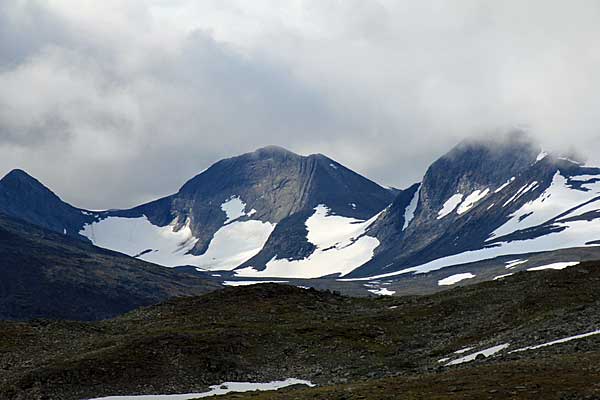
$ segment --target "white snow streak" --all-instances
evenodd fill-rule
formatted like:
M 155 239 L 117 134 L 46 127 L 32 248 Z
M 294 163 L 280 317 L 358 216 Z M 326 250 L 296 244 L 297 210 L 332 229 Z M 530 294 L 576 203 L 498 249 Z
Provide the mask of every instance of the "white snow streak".
M 580 262 L 556 262 L 558 263 L 554 263 L 540 266 L 531 268 L 528 268 L 527 271 L 537 271 L 550 269 L 557 270 L 561 270 L 568 267 L 573 266 L 580 264 Z
M 223 285 L 228 286 L 247 286 L 259 284 L 274 283 L 289 283 L 289 281 L 264 280 L 266 281 L 225 281 L 224 280 Z
M 517 260 L 508 261 L 506 264 L 505 268 L 508 269 L 512 269 L 519 265 L 529 262 L 528 261 L 528 260 L 515 259 Z
M 184 400 L 209 397 L 219 395 L 235 392 L 264 391 L 270 391 L 298 384 L 312 387 L 316 386 L 312 382 L 293 378 L 289 378 L 283 381 L 275 381 L 267 383 L 233 382 L 226 382 L 222 384 L 210 386 L 209 392 L 181 394 L 167 395 L 145 395 L 123 396 L 113 396 L 91 399 L 89 400 Z
M 488 357 L 493 355 L 507 348 L 511 344 L 506 343 L 476 352 L 449 362 L 445 366 L 455 365 L 475 360 L 478 355 L 482 355 Z
M 508 353 L 523 352 L 521 351 L 533 350 L 545 347 L 580 339 L 595 335 L 600 334 L 600 330 L 596 330 L 591 332 L 563 338 L 548 342 L 538 345 L 533 346 L 529 346 L 511 351 Z
M 493 192 L 495 193 L 499 193 L 501 191 L 513 182 L 513 181 L 517 178 L 513 177 L 508 180 L 502 185 Z
M 460 273 L 462 274 L 458 274 L 452 275 L 446 278 L 439 280 L 438 283 L 439 286 L 446 286 L 455 284 L 460 281 L 467 279 L 471 279 L 477 276 L 471 273 Z
M 419 186 L 416 191 L 408 206 L 406 207 L 404 215 L 404 224 L 402 230 L 405 230 L 409 225 L 412 220 L 413 220 L 418 203 L 420 192 L 421 187 Z

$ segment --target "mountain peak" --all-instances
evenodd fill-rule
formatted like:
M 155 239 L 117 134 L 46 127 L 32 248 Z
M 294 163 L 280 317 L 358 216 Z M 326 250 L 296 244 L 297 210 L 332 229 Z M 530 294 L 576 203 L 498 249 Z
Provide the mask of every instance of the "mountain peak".
M 43 193 L 46 195 L 55 196 L 54 193 L 38 180 L 21 169 L 13 169 L 0 180 L 0 186 L 2 191 L 6 191 L 18 193 L 30 192 Z
M 0 181 L 4 182 L 9 181 L 31 182 L 41 185 L 39 181 L 30 175 L 25 171 L 21 169 L 13 169 L 4 176 Z
M 259 157 L 285 156 L 297 156 L 299 155 L 283 147 L 275 145 L 269 145 L 257 149 L 249 154 Z

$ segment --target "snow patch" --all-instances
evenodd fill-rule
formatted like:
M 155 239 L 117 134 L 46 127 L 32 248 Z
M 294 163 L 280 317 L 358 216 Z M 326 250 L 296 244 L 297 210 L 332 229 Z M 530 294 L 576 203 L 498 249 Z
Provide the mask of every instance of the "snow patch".
M 465 198 L 463 202 L 460 205 L 457 210 L 457 214 L 462 214 L 470 210 L 475 204 L 486 196 L 491 191 L 487 187 L 484 191 L 476 190 Z
M 558 263 L 554 263 L 540 266 L 531 268 L 528 268 L 527 271 L 537 271 L 550 269 L 557 270 L 561 270 L 568 267 L 573 266 L 580 264 L 580 262 L 556 262 Z
M 544 151 L 542 151 L 537 155 L 536 159 L 536 163 L 542 160 L 548 156 L 548 153 Z
M 257 254 L 264 246 L 269 237 L 275 228 L 275 224 L 254 220 L 247 221 L 235 221 L 221 227 L 214 235 L 206 252 L 200 256 L 194 256 L 194 265 L 198 265 L 210 270 L 232 270 Z
M 123 396 L 113 396 L 90 399 L 91 400 L 184 400 L 209 397 L 219 395 L 235 392 L 264 391 L 271 391 L 294 385 L 305 385 L 311 387 L 315 386 L 311 381 L 289 378 L 283 381 L 274 381 L 266 383 L 234 382 L 226 382 L 219 385 L 210 386 L 208 392 L 183 394 L 165 395 L 145 395 Z
M 471 279 L 477 276 L 471 273 L 460 273 L 462 274 L 458 274 L 452 275 L 446 278 L 439 280 L 438 283 L 439 286 L 446 286 L 455 284 L 460 281 L 467 279 Z
M 462 201 L 463 197 L 463 195 L 459 193 L 452 195 L 447 201 L 446 201 L 442 207 L 442 208 L 438 213 L 437 220 L 441 219 L 453 212 L 456 208 Z
M 509 276 L 513 275 L 515 273 L 509 273 L 500 275 L 494 277 L 493 280 L 497 280 L 502 279 Z
M 370 292 L 377 295 L 381 295 L 390 296 L 396 293 L 396 291 L 392 291 L 387 289 L 388 288 L 381 288 L 377 289 L 367 290 Z
M 231 196 L 231 197 L 222 204 L 221 205 L 221 209 L 226 213 L 227 218 L 224 224 L 227 224 L 240 218 L 244 216 L 250 216 L 257 212 L 253 209 L 247 213 L 245 212 L 246 204 L 241 200 L 239 196 Z

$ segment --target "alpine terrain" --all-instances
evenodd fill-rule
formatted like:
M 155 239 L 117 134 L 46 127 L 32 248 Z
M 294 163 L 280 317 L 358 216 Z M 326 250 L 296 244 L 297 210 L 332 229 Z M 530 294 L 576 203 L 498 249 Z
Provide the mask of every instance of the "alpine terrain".
M 301 156 L 279 147 L 272 146 L 220 161 L 185 183 L 177 193 L 127 210 L 91 211 L 77 208 L 65 203 L 36 180 L 20 170 L 12 171 L 0 181 L 0 212 L 38 226 L 146 261 L 235 285 L 265 280 L 290 281 L 307 286 L 332 288 L 354 294 L 429 293 L 449 286 L 501 278 L 520 270 L 549 267 L 557 268 L 600 257 L 600 219 L 600 169 L 586 166 L 571 158 L 544 152 L 522 134 L 515 133 L 506 140 L 472 140 L 461 143 L 430 166 L 421 181 L 403 190 L 384 188 L 323 155 Z

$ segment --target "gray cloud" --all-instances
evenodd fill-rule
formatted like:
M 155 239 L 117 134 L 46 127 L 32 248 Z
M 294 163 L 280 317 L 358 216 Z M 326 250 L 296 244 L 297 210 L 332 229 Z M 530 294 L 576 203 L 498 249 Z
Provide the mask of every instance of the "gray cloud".
M 419 180 L 429 163 L 467 136 L 492 136 L 523 123 L 546 148 L 573 149 L 593 159 L 600 149 L 599 77 L 600 53 L 598 49 L 600 6 L 594 1 L 485 2 L 469 0 L 459 2 L 337 1 L 310 0 L 288 3 L 272 0 L 165 1 L 161 0 L 50 2 L 22 0 L 0 6 L 0 172 L 16 167 L 25 168 L 74 204 L 91 208 L 127 207 L 175 191 L 183 182 L 217 160 L 268 144 L 278 144 L 300 153 L 323 152 L 379 182 L 401 187 Z

